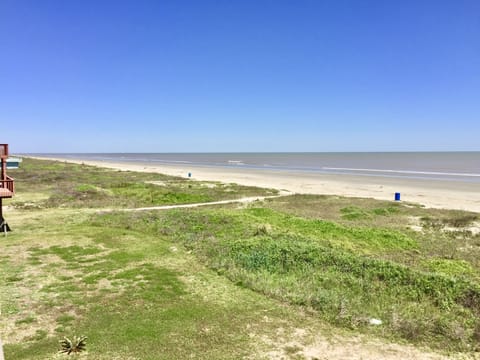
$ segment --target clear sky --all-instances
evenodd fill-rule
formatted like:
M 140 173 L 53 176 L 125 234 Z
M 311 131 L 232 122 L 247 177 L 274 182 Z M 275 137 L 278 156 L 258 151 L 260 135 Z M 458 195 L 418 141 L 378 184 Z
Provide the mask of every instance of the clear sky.
M 0 0 L 0 143 L 9 143 L 13 152 L 209 152 L 264 151 L 395 151 L 480 150 L 480 0 L 217 0 Z

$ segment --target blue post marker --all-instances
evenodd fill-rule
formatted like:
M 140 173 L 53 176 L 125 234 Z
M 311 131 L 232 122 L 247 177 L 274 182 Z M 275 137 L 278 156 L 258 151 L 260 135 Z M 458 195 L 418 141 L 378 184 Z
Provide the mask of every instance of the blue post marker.
M 401 193 L 397 192 L 395 194 L 395 201 L 400 201 L 400 194 Z
M 192 174 L 190 172 L 189 171 L 188 176 L 190 179 Z

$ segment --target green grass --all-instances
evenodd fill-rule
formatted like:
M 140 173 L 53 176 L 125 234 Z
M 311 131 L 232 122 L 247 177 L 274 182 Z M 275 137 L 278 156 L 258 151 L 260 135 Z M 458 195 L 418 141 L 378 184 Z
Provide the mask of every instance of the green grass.
M 194 354 L 203 354 L 204 359 L 242 358 L 255 351 L 246 324 L 258 324 L 258 313 L 276 306 L 268 300 L 236 288 L 205 269 L 190 256 L 181 251 L 173 253 L 169 250 L 172 243 L 164 238 L 153 237 L 142 232 L 103 227 L 101 232 L 96 222 L 89 221 L 81 226 L 77 224 L 66 224 L 68 232 L 81 229 L 92 237 L 81 245 L 62 245 L 57 243 L 44 247 L 31 246 L 27 253 L 38 258 L 41 264 L 52 263 L 54 267 L 39 266 L 36 276 L 30 275 L 25 277 L 19 288 L 28 287 L 28 281 L 35 279 L 37 286 L 42 283 L 38 299 L 19 311 L 20 315 L 28 310 L 52 318 L 51 332 L 42 327 L 42 323 L 28 322 L 38 328 L 20 344 L 5 344 L 5 351 L 8 359 L 50 358 L 58 349 L 58 344 L 51 339 L 80 334 L 88 335 L 87 349 L 93 358 L 127 358 L 158 359 L 187 358 Z M 187 286 L 182 278 L 186 275 L 206 279 L 213 284 L 223 283 L 227 288 L 227 303 L 220 305 L 216 300 L 214 291 L 212 299 L 206 299 Z M 284 318 L 284 309 L 271 311 L 279 320 Z M 26 325 L 28 321 L 23 318 L 16 323 Z M 134 237 L 140 244 L 126 241 Z M 94 262 L 82 261 L 93 257 Z M 189 263 L 184 265 L 186 258 Z M 11 239 L 18 234 L 12 234 Z M 59 239 L 53 242 L 63 242 Z
M 11 175 L 15 178 L 18 193 L 31 193 L 33 187 L 36 194 L 43 193 L 44 197 L 35 202 L 15 199 L 11 203 L 19 208 L 28 209 L 68 207 L 78 208 L 125 207 L 139 207 L 214 201 L 226 199 L 234 199 L 248 196 L 277 194 L 276 190 L 263 189 L 235 184 L 224 184 L 212 182 L 201 182 L 154 173 L 139 173 L 128 171 L 120 171 L 90 166 L 26 158 L 19 169 L 11 171 Z
M 265 208 L 251 208 L 239 216 L 247 216 L 252 215 L 256 221 L 262 221 L 266 222 L 283 233 L 301 234 L 302 236 L 306 236 L 329 245 L 365 253 L 374 251 L 377 252 L 392 250 L 414 249 L 418 246 L 414 240 L 399 231 L 374 228 L 360 228 L 336 224 L 337 223 L 331 221 L 306 219 L 282 213 Z
M 14 323 L 17 325 L 26 324 L 30 324 L 36 321 L 36 318 L 34 316 L 30 315 L 26 317 L 18 320 Z
M 193 212 L 185 217 L 177 213 L 169 220 L 182 226 L 176 235 L 214 269 L 236 283 L 287 302 L 313 308 L 322 314 L 322 317 L 335 324 L 372 331 L 368 325 L 368 318 L 380 318 L 385 322 L 382 334 L 394 337 L 400 336 L 412 342 L 429 343 L 442 341 L 444 347 L 457 348 L 459 345 L 475 344 L 475 328 L 478 326 L 480 288 L 478 283 L 458 277 L 459 273 L 426 272 L 389 261 L 364 256 L 348 243 L 360 243 L 368 247 L 368 244 L 374 244 L 373 250 L 391 250 L 398 246 L 399 250 L 415 248 L 415 243 L 390 230 L 361 229 L 353 231 L 324 222 L 302 220 L 270 212 L 271 224 L 285 226 L 275 234 L 238 237 L 239 228 L 220 234 L 214 230 L 218 222 L 218 211 L 212 214 L 212 228 L 205 212 Z M 466 335 L 459 344 L 457 334 L 460 331 Z M 375 239 L 366 245 L 362 237 Z M 336 246 L 336 242 L 341 242 L 346 246 Z M 250 209 L 258 215 L 259 209 Z M 201 218 L 202 228 L 199 228 L 199 217 Z M 392 239 L 405 239 L 396 243 Z M 462 263 L 465 269 L 468 264 Z M 367 253 L 372 254 L 372 248 Z
M 361 208 L 353 206 L 350 206 L 343 208 L 340 210 L 342 214 L 342 218 L 349 220 L 367 219 L 370 218 L 370 214 Z
M 247 207 L 233 206 L 141 212 L 93 212 L 92 208 L 147 206 L 151 204 L 193 202 L 244 196 L 272 194 L 269 190 L 229 185 L 210 184 L 160 175 L 113 171 L 85 166 L 26 159 L 15 176 L 18 180 L 18 197 L 9 202 L 15 206 L 6 214 L 14 231 L 0 244 L 0 297 L 2 324 L 7 324 L 9 331 L 0 328 L 6 359 L 49 359 L 55 357 L 61 337 L 87 336 L 87 359 L 181 359 L 193 357 L 207 359 L 269 358 L 273 350 L 290 359 L 304 358 L 304 348 L 320 334 L 345 334 L 371 337 L 426 346 L 447 353 L 462 351 L 469 357 L 480 342 L 480 238 L 469 229 L 477 223 L 477 213 L 428 209 L 368 199 L 297 195 L 273 199 Z M 371 326 L 368 321 L 373 318 L 382 320 L 382 326 Z M 299 329 L 308 335 L 298 338 Z M 148 182 L 161 181 L 160 186 Z

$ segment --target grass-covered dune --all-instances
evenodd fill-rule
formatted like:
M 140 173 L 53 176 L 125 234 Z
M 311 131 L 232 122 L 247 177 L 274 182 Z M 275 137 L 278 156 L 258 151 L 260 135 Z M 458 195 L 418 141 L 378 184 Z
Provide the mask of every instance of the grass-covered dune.
M 479 216 L 474 213 L 423 208 L 409 204 L 350 198 L 297 195 L 274 198 L 248 205 L 242 204 L 162 211 L 130 212 L 105 210 L 172 204 L 180 204 L 276 194 L 276 191 L 236 185 L 200 182 L 154 174 L 115 171 L 81 165 L 25 159 L 20 170 L 10 171 L 17 181 L 17 196 L 8 202 L 7 220 L 14 231 L 0 241 L 0 274 L 1 334 L 7 359 L 48 359 L 68 356 L 57 353 L 62 337 L 87 336 L 87 351 L 80 356 L 93 359 L 234 359 L 289 358 L 294 359 L 341 358 L 320 345 L 332 338 L 344 347 L 353 346 L 350 339 L 357 337 L 387 349 L 391 341 L 418 346 L 421 351 L 407 347 L 397 350 L 399 358 L 421 358 L 426 348 L 451 355 L 461 352 L 464 357 L 475 357 L 480 341 L 480 253 Z M 358 357 L 376 357 L 371 353 L 362 354 L 360 348 Z
M 17 208 L 22 206 L 29 207 L 31 200 L 27 194 L 37 196 L 44 195 L 43 202 L 34 204 L 47 208 L 99 208 L 103 207 L 116 208 L 128 208 L 177 204 L 198 203 L 260 195 L 275 195 L 278 191 L 271 189 L 262 189 L 234 184 L 225 184 L 213 182 L 202 182 L 159 174 L 125 171 L 118 171 L 97 167 L 59 162 L 30 159 L 26 159 L 20 168 L 10 172 L 15 176 L 18 195 L 14 203 Z

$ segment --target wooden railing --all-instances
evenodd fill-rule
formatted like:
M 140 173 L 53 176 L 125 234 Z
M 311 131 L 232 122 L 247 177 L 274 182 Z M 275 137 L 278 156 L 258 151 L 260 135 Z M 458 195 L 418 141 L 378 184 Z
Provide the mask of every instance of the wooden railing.
M 0 180 L 0 188 L 5 188 L 9 190 L 9 191 L 13 193 L 15 192 L 14 179 L 8 176 L 6 180 Z
M 9 154 L 8 148 L 8 144 L 0 144 L 0 157 L 7 157 Z

